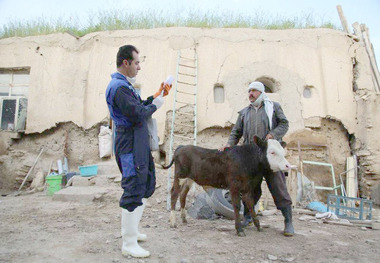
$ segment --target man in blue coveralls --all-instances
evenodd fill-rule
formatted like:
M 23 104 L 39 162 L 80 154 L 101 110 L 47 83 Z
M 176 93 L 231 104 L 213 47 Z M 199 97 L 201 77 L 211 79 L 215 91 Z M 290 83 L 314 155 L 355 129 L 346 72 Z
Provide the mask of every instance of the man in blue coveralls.
M 123 242 L 122 249 L 122 254 L 126 256 L 130 255 L 134 257 L 150 257 L 150 252 L 140 247 L 137 241 L 144 241 L 147 235 L 138 233 L 138 227 L 146 204 L 146 200 L 154 193 L 156 180 L 155 173 L 155 167 L 149 144 L 149 137 L 147 125 L 147 119 L 158 109 L 163 105 L 164 101 L 163 96 L 167 95 L 171 87 L 162 83 L 160 88 L 154 95 L 149 97 L 144 102 L 140 97 L 132 85 L 140 68 L 139 51 L 133 45 L 126 45 L 119 48 L 117 55 L 117 71 L 111 75 L 112 78 L 106 90 L 106 99 L 110 114 L 116 128 L 115 145 L 115 154 L 117 163 L 122 176 L 121 185 L 124 191 L 120 200 L 120 207 L 122 208 L 121 229 Z

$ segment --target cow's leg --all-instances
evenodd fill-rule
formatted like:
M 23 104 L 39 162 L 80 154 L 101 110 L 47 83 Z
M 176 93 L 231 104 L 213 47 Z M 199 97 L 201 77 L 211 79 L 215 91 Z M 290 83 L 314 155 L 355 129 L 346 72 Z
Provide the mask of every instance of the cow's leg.
M 243 199 L 247 206 L 252 217 L 254 225 L 255 225 L 258 231 L 261 231 L 260 224 L 258 217 L 254 209 L 254 207 L 255 203 L 253 198 L 252 197 L 251 193 L 247 193 L 243 195 Z
M 175 173 L 173 185 L 171 189 L 171 207 L 170 222 L 170 226 L 171 228 L 175 228 L 177 226 L 176 223 L 175 208 L 178 197 L 180 192 L 180 188 L 179 179 L 177 175 Z
M 186 214 L 186 207 L 185 209 L 186 202 L 186 198 L 189 191 L 192 185 L 192 183 L 193 181 L 189 179 L 185 179 L 184 183 L 182 184 L 180 196 L 181 214 L 181 218 L 183 223 L 187 223 Z
M 240 194 L 238 190 L 233 188 L 230 188 L 230 192 L 232 204 L 234 209 L 235 221 L 235 228 L 237 232 L 238 236 L 245 236 L 245 235 L 244 231 L 240 222 Z

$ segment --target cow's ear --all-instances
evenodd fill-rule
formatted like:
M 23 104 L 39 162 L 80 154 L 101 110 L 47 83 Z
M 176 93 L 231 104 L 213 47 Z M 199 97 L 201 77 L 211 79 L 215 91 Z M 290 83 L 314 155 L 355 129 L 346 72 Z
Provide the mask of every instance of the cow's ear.
M 265 141 L 260 138 L 256 136 L 254 136 L 254 138 L 253 138 L 255 143 L 261 148 L 265 148 L 267 146 Z
M 288 144 L 284 141 L 281 141 L 280 143 L 283 148 L 285 149 L 287 145 Z

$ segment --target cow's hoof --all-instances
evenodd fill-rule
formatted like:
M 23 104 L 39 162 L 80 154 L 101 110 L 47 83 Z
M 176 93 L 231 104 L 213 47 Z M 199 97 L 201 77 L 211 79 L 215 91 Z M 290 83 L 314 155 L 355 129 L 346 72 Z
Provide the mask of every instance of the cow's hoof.
M 244 231 L 240 231 L 242 232 L 237 232 L 237 235 L 241 237 L 245 237 L 246 235 Z
M 182 223 L 185 224 L 187 224 L 188 223 L 187 219 L 182 219 Z
M 176 217 L 173 209 L 170 214 L 170 220 L 169 218 L 170 226 L 171 228 L 175 228 L 177 227 L 176 222 L 176 220 L 177 222 Z
M 177 224 L 172 222 L 170 224 L 170 228 L 176 228 L 177 226 Z
M 256 227 L 258 231 L 261 231 L 260 223 L 258 219 L 256 217 L 255 219 L 254 217 L 253 222 Z

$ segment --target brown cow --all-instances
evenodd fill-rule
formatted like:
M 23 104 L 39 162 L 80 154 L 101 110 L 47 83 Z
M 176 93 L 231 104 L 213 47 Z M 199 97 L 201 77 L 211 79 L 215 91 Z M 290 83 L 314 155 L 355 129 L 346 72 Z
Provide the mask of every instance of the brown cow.
M 203 186 L 207 185 L 216 188 L 229 189 L 235 216 L 235 228 L 239 236 L 245 236 L 239 219 L 240 203 L 240 194 L 248 207 L 256 227 L 260 232 L 260 224 L 256 214 L 253 208 L 259 198 L 262 179 L 264 174 L 290 169 L 290 165 L 285 158 L 285 151 L 278 141 L 272 140 L 264 141 L 255 136 L 255 144 L 229 147 L 224 151 L 208 149 L 190 145 L 180 147 L 176 149 L 173 159 L 168 166 L 163 166 L 164 169 L 168 169 L 175 162 L 174 182 L 171 190 L 171 210 L 170 223 L 171 227 L 176 227 L 176 220 L 174 211 L 178 196 L 181 190 L 180 183 L 180 179 L 188 178 Z M 186 215 L 185 208 L 186 196 L 189 190 L 189 185 L 183 187 L 180 199 L 182 220 L 186 224 Z

